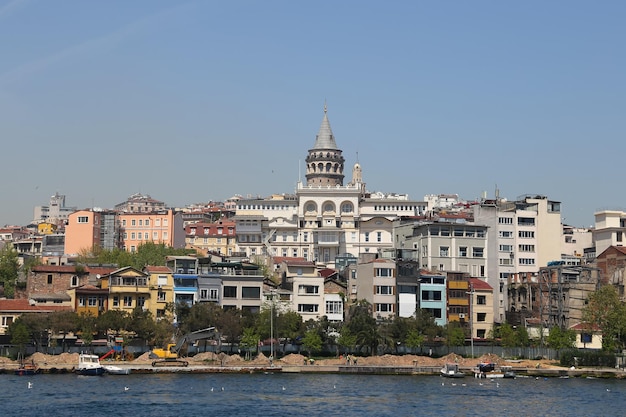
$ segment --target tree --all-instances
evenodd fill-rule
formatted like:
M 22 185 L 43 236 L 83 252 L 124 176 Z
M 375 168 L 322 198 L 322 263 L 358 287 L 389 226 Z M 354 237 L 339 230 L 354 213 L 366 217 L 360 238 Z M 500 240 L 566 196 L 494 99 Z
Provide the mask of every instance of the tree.
M 50 329 L 53 334 L 62 334 L 62 348 L 64 352 L 67 346 L 65 342 L 66 338 L 69 333 L 77 331 L 78 327 L 78 317 L 76 313 L 72 311 L 61 311 L 57 312 L 50 313 L 49 319 Z
M 356 343 L 356 336 L 352 334 L 348 326 L 344 325 L 340 330 L 340 334 L 337 340 L 338 345 L 344 347 L 344 353 L 347 354 L 349 350 L 355 347 Z
M 109 331 L 113 331 L 115 334 L 119 334 L 125 330 L 130 330 L 130 319 L 129 315 L 125 311 L 117 310 L 108 310 L 100 315 L 97 319 L 97 328 L 101 333 L 105 334 Z
M 96 318 L 92 314 L 86 313 L 81 313 L 78 317 L 78 326 L 80 330 L 81 338 L 84 344 L 90 346 L 94 338 L 94 334 L 97 330 L 96 323 Z
M 455 321 L 447 323 L 444 330 L 446 341 L 446 346 L 450 347 L 455 346 L 463 346 L 465 342 L 465 332 L 458 321 Z
M 367 354 L 375 354 L 380 340 L 380 335 L 377 326 L 376 321 L 372 316 L 372 307 L 370 303 L 365 300 L 360 300 L 349 308 L 349 319 L 347 323 L 348 328 L 351 334 L 355 336 L 356 345 L 360 350 L 365 348 Z
M 571 348 L 575 346 L 576 334 L 572 329 L 563 330 L 557 326 L 550 328 L 549 334 L 547 340 L 547 345 L 551 348 L 557 350 Z
M 588 303 L 583 310 L 582 323 L 591 329 L 599 329 L 602 333 L 602 346 L 604 350 L 611 351 L 623 348 L 626 337 L 626 308 L 620 299 L 616 289 L 611 285 L 606 285 L 601 287 L 589 296 Z
M 7 298 L 13 298 L 15 293 L 15 288 L 19 274 L 20 265 L 19 264 L 18 254 L 11 244 L 5 244 L 0 250 L 0 285 L 2 285 L 4 289 L 4 296 Z
M 424 342 L 425 338 L 424 336 L 420 334 L 417 330 L 412 329 L 408 332 L 404 342 L 407 347 L 411 349 L 414 349 L 422 346 Z
M 9 328 L 9 332 L 11 336 L 11 343 L 19 347 L 19 352 L 23 355 L 25 352 L 25 347 L 31 340 L 31 336 L 29 331 L 26 325 L 19 321 L 15 321 Z
M 314 353 L 320 351 L 322 346 L 322 339 L 319 334 L 315 329 L 311 329 L 306 332 L 303 338 L 303 345 L 310 357 Z
M 251 354 L 252 349 L 256 349 L 259 343 L 260 338 L 259 336 L 252 327 L 248 327 L 243 330 L 243 334 L 240 341 L 240 346 L 245 350 L 246 354 L 246 359 L 249 359 Z

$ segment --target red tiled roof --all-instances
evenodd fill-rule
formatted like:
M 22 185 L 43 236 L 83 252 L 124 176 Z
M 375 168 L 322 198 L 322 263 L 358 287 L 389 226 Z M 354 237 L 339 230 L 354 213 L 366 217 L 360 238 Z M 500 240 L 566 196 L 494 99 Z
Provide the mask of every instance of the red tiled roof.
M 469 282 L 472 286 L 474 290 L 480 290 L 493 291 L 493 289 L 487 282 L 482 280 L 478 278 L 469 278 Z
M 31 305 L 28 299 L 4 299 L 0 301 L 0 311 L 5 312 L 52 312 L 57 311 L 72 310 L 71 306 L 53 306 Z
M 326 278 L 335 274 L 337 274 L 337 271 L 333 269 L 327 268 L 325 268 L 319 271 L 319 272 L 322 277 Z
M 574 330 L 585 331 L 590 331 L 588 330 L 595 331 L 595 332 L 600 331 L 600 327 L 595 324 L 590 324 L 580 323 L 580 322 L 576 324 L 569 327 L 570 329 Z
M 144 268 L 146 272 L 152 273 L 156 273 L 160 272 L 165 273 L 170 273 L 172 272 L 170 268 L 166 266 L 151 266 L 149 265 Z
M 69 273 L 76 273 L 76 265 L 37 265 L 32 268 L 32 272 L 46 272 Z M 84 271 L 90 274 L 99 274 L 103 275 L 107 274 L 116 270 L 118 268 L 112 267 L 85 267 Z

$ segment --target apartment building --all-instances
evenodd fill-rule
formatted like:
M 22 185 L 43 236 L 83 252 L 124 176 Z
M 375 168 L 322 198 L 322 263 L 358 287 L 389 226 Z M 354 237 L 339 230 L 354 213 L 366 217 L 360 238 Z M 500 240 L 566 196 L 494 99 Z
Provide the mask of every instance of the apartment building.
M 486 339 L 489 335 L 494 323 L 493 316 L 493 288 L 484 280 L 476 278 L 469 278 L 469 285 L 470 305 L 471 315 L 470 319 L 471 337 L 474 339 Z
M 281 279 L 280 289 L 284 290 L 288 290 L 292 292 L 292 309 L 301 315 L 303 322 L 312 319 L 317 320 L 326 314 L 326 308 L 324 285 L 324 277 L 320 275 L 314 262 L 304 260 L 303 258 L 279 258 L 274 261 L 279 262 L 277 271 Z
M 618 210 L 605 210 L 594 213 L 595 221 L 595 227 L 592 231 L 596 254 L 600 254 L 610 247 L 613 246 L 617 247 L 624 246 L 626 242 L 626 212 Z
M 560 261 L 563 237 L 560 202 L 554 201 L 540 195 L 523 196 L 514 201 L 503 200 L 497 195 L 494 200 L 483 199 L 480 203 L 473 206 L 474 223 L 487 226 L 487 245 L 486 250 L 493 262 L 488 262 L 485 278 L 494 291 L 494 320 L 498 323 L 504 322 L 507 309 L 506 285 L 508 278 L 516 274 L 537 273 L 540 267 L 546 266 L 550 261 Z
M 396 265 L 394 260 L 376 259 L 370 262 L 360 263 L 356 266 L 356 300 L 366 300 L 372 305 L 373 315 L 377 320 L 394 318 L 397 312 L 397 306 L 396 297 L 397 293 L 396 276 Z
M 68 217 L 67 224 L 65 228 L 64 250 L 65 256 L 76 256 L 85 251 L 90 252 L 95 246 L 109 251 L 121 247 L 121 231 L 116 212 L 110 210 L 90 209 L 73 211 Z
M 237 251 L 237 239 L 235 225 L 235 221 L 220 220 L 213 223 L 198 222 L 185 226 L 186 242 L 185 248 L 194 249 L 204 254 L 215 253 L 231 256 Z
M 151 242 L 161 244 L 175 248 L 185 248 L 185 231 L 183 227 L 182 215 L 171 210 L 161 210 L 163 211 L 123 212 L 118 214 L 122 239 L 122 243 L 123 247 L 126 251 L 133 252 L 137 250 L 139 246 L 147 242 Z

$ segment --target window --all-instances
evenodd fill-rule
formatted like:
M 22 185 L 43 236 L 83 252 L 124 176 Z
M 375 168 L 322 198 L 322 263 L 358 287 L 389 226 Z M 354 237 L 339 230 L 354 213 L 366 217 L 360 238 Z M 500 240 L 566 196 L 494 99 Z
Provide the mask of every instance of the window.
M 512 252 L 513 250 L 513 245 L 499 245 L 499 251 L 502 252 Z
M 464 234 L 464 229 L 460 228 L 455 228 L 454 231 L 454 236 L 457 237 L 462 237 Z
M 484 339 L 486 336 L 486 330 L 484 329 L 477 329 L 477 338 L 479 338 Z
M 209 299 L 212 300 L 217 301 L 218 299 L 218 289 L 214 288 L 213 288 L 209 290 Z
M 167 231 L 163 231 L 162 234 L 162 239 L 166 240 L 167 238 L 168 240 L 168 233 Z
M 313 285 L 299 285 L 298 290 L 298 294 L 302 294 L 300 295 L 306 294 L 310 295 L 315 294 L 319 294 L 319 286 Z
M 132 296 L 124 296 L 123 299 L 123 306 L 126 307 L 132 307 Z
M 472 248 L 472 257 L 477 258 L 482 258 L 483 256 L 484 248 L 477 247 L 473 247 L 475 248 Z
M 375 276 L 378 277 L 393 277 L 393 270 L 390 268 L 375 268 Z
M 237 296 L 237 287 L 233 286 L 224 286 L 224 295 L 223 293 L 224 298 L 236 298 Z
M 98 303 L 98 300 L 96 296 L 89 296 L 88 299 L 88 306 L 91 307 L 96 307 Z
M 113 306 L 115 307 L 119 307 L 119 296 L 114 296 L 113 299 Z
M 504 238 L 513 238 L 513 232 L 511 231 L 499 231 L 499 237 Z
M 143 226 L 143 221 L 141 218 L 139 221 L 139 226 Z
M 518 237 L 521 238 L 534 238 L 534 231 L 519 231 L 518 233 Z
M 157 296 L 157 301 L 163 302 L 166 301 L 166 293 L 162 291 L 158 291 Z
M 535 219 L 530 217 L 519 217 L 517 222 L 519 226 L 534 226 L 535 224 Z
M 393 304 L 385 303 L 377 303 L 376 306 L 376 312 L 393 312 Z
M 84 307 L 85 305 L 85 298 L 84 296 L 80 296 L 79 298 L 78 296 L 78 306 L 80 307 Z
M 131 234 L 131 240 L 135 240 L 136 238 L 136 234 L 137 233 L 133 232 Z
M 459 247 L 459 257 L 467 257 L 467 252 L 468 254 L 467 247 L 461 246 L 463 247 Z
M 439 256 L 442 257 L 448 257 L 449 255 L 449 247 L 447 246 L 440 246 L 439 252 Z
M 126 223 L 126 219 L 123 219 L 122 222 L 122 226 L 126 226 L 127 224 Z
M 382 232 L 377 232 L 377 242 L 382 242 Z
M 365 242 L 369 242 L 369 232 L 365 232 L 364 238 L 365 240 Z
M 425 308 L 424 310 L 428 312 L 433 318 L 438 319 L 442 318 L 442 310 L 437 308 Z
M 318 305 L 316 304 L 298 304 L 298 312 L 301 313 L 317 313 L 318 311 Z
M 421 299 L 425 301 L 441 301 L 442 297 L 442 292 L 440 291 L 426 290 L 422 290 L 421 293 Z
M 203 299 L 207 299 L 208 297 L 208 289 L 201 289 L 200 292 L 200 298 Z
M 47 277 L 47 282 L 48 284 L 52 284 L 53 280 L 53 276 L 52 274 L 48 274 Z
M 509 217 L 499 217 L 498 219 L 498 223 L 501 224 L 513 224 L 513 218 Z
M 131 225 L 134 226 L 136 225 L 136 220 L 134 219 L 131 220 Z
M 343 312 L 342 306 L 342 302 L 340 301 L 326 301 L 326 314 L 342 314 Z
M 261 299 L 261 288 L 259 287 L 244 287 L 246 286 L 242 287 L 242 298 L 247 299 Z
M 304 232 L 302 235 L 303 238 L 303 242 L 308 242 L 308 232 Z
M 71 279 L 71 286 L 74 287 L 78 286 L 79 284 L 79 280 L 77 276 L 75 274 Z
M 144 234 L 144 240 L 148 240 L 149 238 L 149 233 L 147 232 L 145 233 Z
M 344 213 L 350 213 L 353 211 L 353 207 L 352 203 L 344 203 L 341 207 L 341 212 Z
M 522 265 L 535 265 L 535 260 L 532 258 L 520 258 L 519 260 L 519 264 Z
M 14 316 L 3 316 L 2 319 L 1 326 L 3 327 L 7 327 L 13 323 Z
M 535 252 L 535 245 L 520 244 L 519 247 L 519 251 L 522 252 Z
M 79 223 L 87 223 L 89 222 L 89 218 L 86 216 L 78 216 L 77 221 Z
M 477 304 L 480 305 L 486 305 L 486 296 L 484 295 L 478 295 L 477 298 Z
M 149 226 L 150 225 L 150 221 L 151 220 L 147 219 L 145 221 L 145 226 Z
M 393 295 L 393 286 L 376 286 L 376 294 L 379 295 Z
M 485 322 L 486 320 L 486 313 L 477 313 L 477 322 Z

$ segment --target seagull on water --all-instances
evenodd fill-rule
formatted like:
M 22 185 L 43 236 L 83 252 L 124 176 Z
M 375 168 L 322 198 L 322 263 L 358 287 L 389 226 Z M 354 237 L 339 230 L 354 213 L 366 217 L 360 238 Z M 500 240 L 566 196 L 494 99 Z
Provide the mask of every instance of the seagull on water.
M 282 389 L 283 391 L 286 390 L 285 386 L 282 386 Z
M 212 393 L 214 390 L 214 389 L 212 386 L 210 390 Z
M 129 389 L 129 387 L 125 386 L 124 389 L 124 391 L 128 391 Z
M 32 382 L 28 382 L 28 389 L 31 389 L 33 387 L 33 383 Z

